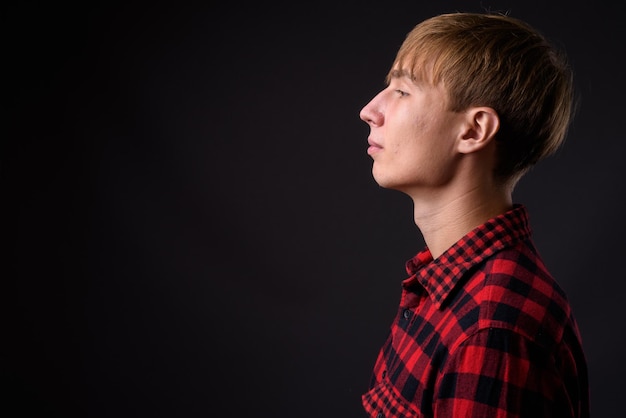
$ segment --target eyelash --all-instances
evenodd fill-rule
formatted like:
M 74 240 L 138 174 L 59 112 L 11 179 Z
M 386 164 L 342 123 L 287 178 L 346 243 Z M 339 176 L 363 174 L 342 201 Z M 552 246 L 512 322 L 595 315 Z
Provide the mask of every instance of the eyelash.
M 402 97 L 408 96 L 408 93 L 405 92 L 401 90 L 398 89 L 394 91 L 398 93 L 400 93 L 398 94 Z

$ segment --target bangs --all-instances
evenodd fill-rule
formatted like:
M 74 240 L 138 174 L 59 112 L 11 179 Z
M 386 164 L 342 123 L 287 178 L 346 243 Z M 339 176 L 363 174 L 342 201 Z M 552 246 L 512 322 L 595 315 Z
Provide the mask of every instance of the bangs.
M 433 86 L 441 82 L 443 69 L 447 66 L 446 63 L 445 53 L 446 49 L 441 47 L 436 39 L 426 41 L 418 36 L 412 39 L 407 39 L 398 52 L 391 69 L 387 75 L 386 82 L 389 83 L 391 79 L 396 77 L 398 71 L 409 78 L 416 83 L 425 83 Z

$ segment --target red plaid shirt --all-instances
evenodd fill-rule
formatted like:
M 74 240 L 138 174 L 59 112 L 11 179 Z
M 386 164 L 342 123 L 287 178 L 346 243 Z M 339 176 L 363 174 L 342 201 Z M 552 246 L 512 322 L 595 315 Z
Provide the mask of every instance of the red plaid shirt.
M 403 281 L 399 310 L 392 324 L 389 335 L 376 361 L 369 391 L 362 396 L 363 406 L 370 417 L 387 417 L 529 417 L 589 417 L 589 402 L 587 368 L 578 328 L 565 294 L 548 272 L 532 242 L 526 208 L 517 204 L 513 209 L 474 229 L 434 261 L 427 248 L 407 263 L 408 279 Z

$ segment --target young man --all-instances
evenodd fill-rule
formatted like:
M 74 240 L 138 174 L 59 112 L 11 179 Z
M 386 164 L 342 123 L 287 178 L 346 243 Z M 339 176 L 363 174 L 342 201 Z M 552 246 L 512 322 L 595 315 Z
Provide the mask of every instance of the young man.
M 399 309 L 375 365 L 370 388 L 362 397 L 363 406 L 370 417 L 585 417 L 589 415 L 587 368 L 578 328 L 565 294 L 549 273 L 532 242 L 526 207 L 512 202 L 512 191 L 522 175 L 537 162 L 554 152 L 565 138 L 573 108 L 573 81 L 564 56 L 527 24 L 507 16 L 492 14 L 453 13 L 433 17 L 416 26 L 406 37 L 387 77 L 388 85 L 362 109 L 360 116 L 370 127 L 368 155 L 373 159 L 372 175 L 380 186 L 406 193 L 414 201 L 414 219 L 425 240 L 426 248 L 407 263 L 408 278 L 403 281 Z

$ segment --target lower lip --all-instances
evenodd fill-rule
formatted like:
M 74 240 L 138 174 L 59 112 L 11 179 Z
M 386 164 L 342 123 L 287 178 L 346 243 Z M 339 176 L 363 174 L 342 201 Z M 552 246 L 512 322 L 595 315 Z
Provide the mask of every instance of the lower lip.
M 368 147 L 367 152 L 368 155 L 372 155 L 378 152 L 383 149 L 381 147 L 375 146 L 374 147 L 373 145 Z

